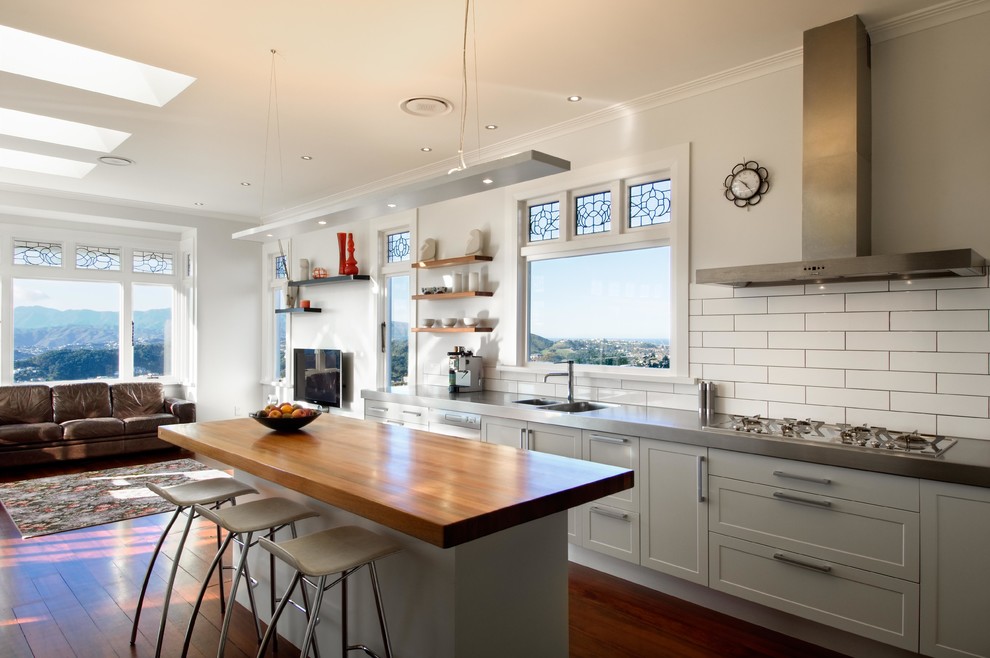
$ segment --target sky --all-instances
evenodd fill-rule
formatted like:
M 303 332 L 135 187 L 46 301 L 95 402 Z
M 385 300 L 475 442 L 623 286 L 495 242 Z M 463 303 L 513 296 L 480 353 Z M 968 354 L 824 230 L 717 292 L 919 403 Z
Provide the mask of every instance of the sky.
M 97 282 L 36 279 L 14 279 L 13 284 L 14 307 L 35 305 L 61 310 L 72 310 L 119 311 L 121 284 L 113 282 Z M 132 302 L 132 310 L 139 311 L 163 308 L 170 308 L 172 304 L 172 287 L 164 285 L 142 284 L 134 284 L 135 293 Z

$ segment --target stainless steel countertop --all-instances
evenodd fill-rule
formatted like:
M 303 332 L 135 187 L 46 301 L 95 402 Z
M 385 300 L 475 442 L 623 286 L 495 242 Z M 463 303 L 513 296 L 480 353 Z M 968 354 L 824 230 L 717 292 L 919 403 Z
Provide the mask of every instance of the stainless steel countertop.
M 408 404 L 536 422 L 671 441 L 688 444 L 890 474 L 986 487 L 990 487 L 990 440 L 962 438 L 941 456 L 927 457 L 772 437 L 748 433 L 711 431 L 704 430 L 697 412 L 631 405 L 616 405 L 600 410 L 575 414 L 549 411 L 512 402 L 530 396 L 491 391 L 449 394 L 445 388 L 419 386 L 406 389 L 363 389 L 360 396 L 365 399 Z

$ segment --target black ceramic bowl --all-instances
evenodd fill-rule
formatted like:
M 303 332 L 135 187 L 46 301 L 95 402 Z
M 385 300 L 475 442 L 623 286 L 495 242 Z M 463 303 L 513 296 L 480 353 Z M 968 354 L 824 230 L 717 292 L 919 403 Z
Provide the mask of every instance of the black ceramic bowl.
M 272 430 L 279 432 L 291 432 L 299 430 L 313 421 L 322 413 L 318 411 L 313 411 L 312 415 L 301 417 L 289 417 L 271 418 L 253 413 L 249 416 L 258 422 Z

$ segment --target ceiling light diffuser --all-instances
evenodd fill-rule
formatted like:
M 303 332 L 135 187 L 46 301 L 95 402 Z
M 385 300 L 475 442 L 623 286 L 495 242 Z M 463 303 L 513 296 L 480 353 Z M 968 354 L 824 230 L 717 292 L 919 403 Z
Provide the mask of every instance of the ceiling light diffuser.
M 26 139 L 108 153 L 112 151 L 130 137 L 130 133 L 90 125 L 6 108 L 0 107 L 0 134 Z
M 4 168 L 76 178 L 82 178 L 96 167 L 96 163 L 78 161 L 9 149 L 0 148 L 0 168 Z
M 11 73 L 159 107 L 163 106 L 188 87 L 196 78 L 131 60 L 5 26 L 0 26 L 0 70 Z

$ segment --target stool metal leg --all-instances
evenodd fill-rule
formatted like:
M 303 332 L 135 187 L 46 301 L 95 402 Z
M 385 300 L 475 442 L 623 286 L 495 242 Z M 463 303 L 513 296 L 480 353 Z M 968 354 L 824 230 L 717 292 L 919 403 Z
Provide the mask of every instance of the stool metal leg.
M 207 572 L 196 600 L 187 628 L 181 655 L 183 658 L 187 655 L 196 621 L 213 573 L 217 570 L 218 566 L 221 562 L 224 553 L 231 542 L 233 537 L 233 533 L 228 533 L 217 552 Z M 220 571 L 222 580 L 222 566 Z M 222 582 L 220 585 L 222 591 Z
M 248 532 L 243 542 L 243 546 L 234 573 L 230 591 L 230 598 L 231 604 L 223 619 L 217 656 L 223 658 L 226 642 L 233 613 L 233 604 L 242 574 L 246 569 L 247 556 L 254 532 Z M 249 581 L 248 590 L 249 600 L 255 620 L 256 630 L 259 641 L 261 640 L 260 625 L 254 595 Z
M 327 576 L 320 576 L 318 583 L 317 590 L 312 609 L 307 607 L 307 614 L 309 618 L 300 653 L 300 658 L 307 658 L 309 653 L 309 647 L 312 642 L 323 598 L 325 592 Z
M 268 645 L 276 631 L 277 622 L 285 608 L 288 604 L 292 593 L 302 578 L 302 574 L 296 570 L 282 598 L 279 602 L 277 607 L 273 613 L 267 630 L 262 640 L 257 657 L 261 658 L 265 655 Z
M 189 508 L 187 514 L 188 518 L 183 530 L 183 532 L 173 558 L 173 563 L 170 572 L 165 591 L 165 595 L 162 606 L 162 610 L 156 646 L 155 658 L 160 658 L 167 619 L 167 615 L 175 579 L 183 549 L 188 536 L 196 514 L 193 508 Z
M 183 507 L 177 507 L 158 540 L 151 556 L 141 589 L 132 626 L 130 641 L 131 646 L 135 646 L 139 622 L 144 600 L 151 575 L 155 563 L 167 536 L 172 527 L 182 511 Z
M 384 643 L 386 658 L 392 658 L 392 651 L 382 602 L 379 582 L 377 574 L 377 570 L 375 562 L 370 562 L 368 566 L 381 629 L 382 637 Z

